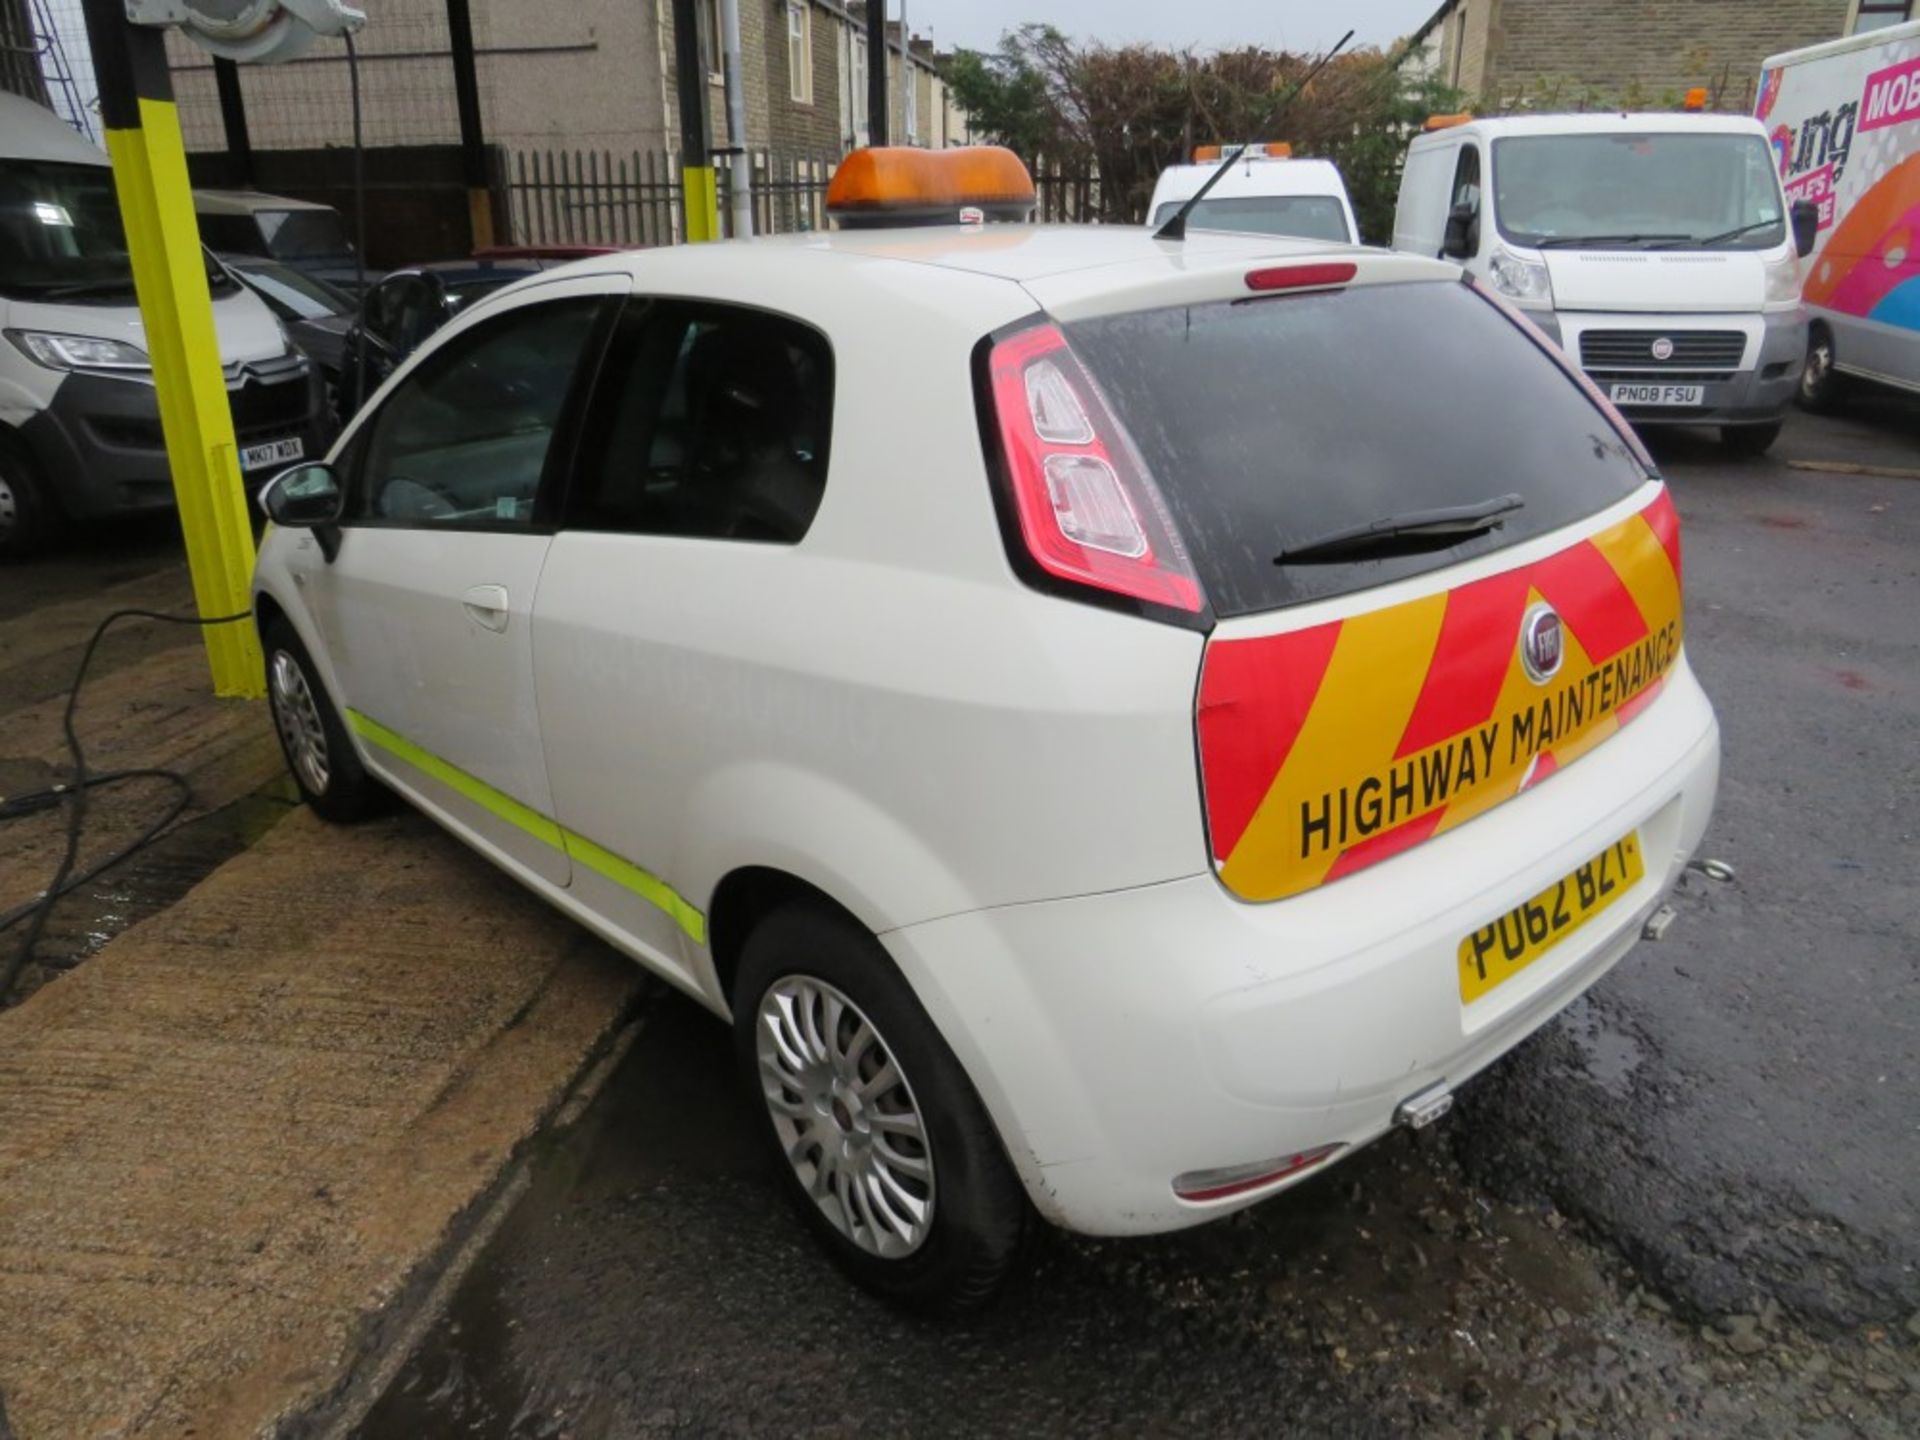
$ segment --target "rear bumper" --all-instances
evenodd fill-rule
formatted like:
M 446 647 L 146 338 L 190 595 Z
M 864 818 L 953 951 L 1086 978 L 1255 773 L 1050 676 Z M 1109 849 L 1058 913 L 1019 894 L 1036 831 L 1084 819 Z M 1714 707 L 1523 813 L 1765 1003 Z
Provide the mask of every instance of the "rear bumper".
M 1536 1029 L 1620 961 L 1699 843 L 1713 808 L 1719 765 L 1718 730 L 1708 701 L 1683 664 L 1660 697 L 1620 737 L 1497 809 L 1394 859 L 1289 900 L 1262 905 L 1237 902 L 1209 875 L 1098 896 L 975 912 L 894 931 L 882 937 L 973 1077 L 1039 1210 L 1058 1225 L 1094 1234 L 1150 1233 L 1195 1224 L 1265 1198 L 1304 1176 L 1224 1200 L 1194 1205 L 1173 1194 L 1173 1177 L 1340 1143 L 1342 1157 L 1389 1130 L 1400 1102 L 1435 1084 L 1458 1086 Z M 1613 905 L 1479 1002 L 1462 1006 L 1455 953 L 1462 937 L 1552 884 L 1632 829 L 1641 835 L 1646 875 Z
M 68 517 L 80 520 L 172 510 L 175 502 L 156 394 L 151 382 L 75 372 L 65 375 L 48 406 L 19 428 L 56 502 Z M 299 436 L 312 456 L 320 454 L 321 385 L 316 371 L 305 365 L 297 375 L 269 384 L 249 379 L 228 390 L 239 445 Z M 249 490 L 259 487 L 273 472 L 265 470 L 244 474 Z

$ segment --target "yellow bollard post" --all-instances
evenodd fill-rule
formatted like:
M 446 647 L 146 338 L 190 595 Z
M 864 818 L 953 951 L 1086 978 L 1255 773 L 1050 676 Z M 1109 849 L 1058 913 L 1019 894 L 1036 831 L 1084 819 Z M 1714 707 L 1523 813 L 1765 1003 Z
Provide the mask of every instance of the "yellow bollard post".
M 85 0 L 85 17 L 97 75 L 101 110 L 142 318 L 197 607 L 205 618 L 248 610 L 255 550 L 178 116 L 161 32 L 128 24 L 122 0 Z M 203 631 L 216 695 L 257 698 L 264 695 L 264 666 L 254 626 L 241 623 L 210 627 Z
M 710 23 L 711 7 L 697 4 L 695 0 L 674 0 L 676 77 L 681 121 L 683 228 L 686 242 L 707 242 L 722 238 L 717 196 L 717 181 L 713 160 L 705 62 L 702 57 L 702 31 Z M 709 53 L 718 48 L 719 36 L 707 36 Z M 730 137 L 734 145 L 743 143 L 741 137 Z
M 718 240 L 722 235 L 719 219 L 716 170 L 712 164 L 683 166 L 682 172 L 686 222 L 686 240 L 694 243 Z

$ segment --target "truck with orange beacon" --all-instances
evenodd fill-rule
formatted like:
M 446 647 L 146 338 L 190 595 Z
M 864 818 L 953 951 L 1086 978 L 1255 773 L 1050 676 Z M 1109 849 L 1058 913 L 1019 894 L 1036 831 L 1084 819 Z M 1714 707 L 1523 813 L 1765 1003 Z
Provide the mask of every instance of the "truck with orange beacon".
M 1920 21 L 1884 28 L 1772 57 L 1763 63 L 1756 116 L 1767 127 L 1789 201 L 1807 200 L 1819 205 L 1818 243 L 1805 264 L 1803 295 L 1811 316 L 1808 362 L 1802 378 L 1801 402 L 1813 410 L 1832 408 L 1852 383 L 1866 380 L 1920 394 Z

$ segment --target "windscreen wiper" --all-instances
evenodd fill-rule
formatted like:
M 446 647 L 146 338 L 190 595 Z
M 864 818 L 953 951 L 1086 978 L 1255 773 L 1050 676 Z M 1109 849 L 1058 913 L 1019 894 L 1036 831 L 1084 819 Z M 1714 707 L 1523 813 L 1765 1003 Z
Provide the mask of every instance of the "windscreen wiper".
M 1536 249 L 1556 248 L 1620 246 L 1658 242 L 1691 241 L 1691 235 L 1684 233 L 1626 233 L 1616 234 L 1547 237 L 1531 242 Z
M 1374 558 L 1438 548 L 1500 528 L 1506 515 L 1523 508 L 1525 501 L 1518 493 L 1512 493 L 1469 504 L 1406 513 L 1335 530 L 1275 555 L 1274 564 L 1319 563 L 1348 559 Z
M 1779 217 L 1741 226 L 1713 235 L 1696 240 L 1686 237 L 1655 248 L 1676 248 L 1684 242 L 1703 248 L 1709 248 L 1761 230 L 1778 226 L 1782 223 Z
M 130 277 L 125 280 L 98 280 L 82 282 L 72 282 L 49 287 L 38 292 L 34 298 L 42 300 L 54 300 L 134 294 L 134 284 Z

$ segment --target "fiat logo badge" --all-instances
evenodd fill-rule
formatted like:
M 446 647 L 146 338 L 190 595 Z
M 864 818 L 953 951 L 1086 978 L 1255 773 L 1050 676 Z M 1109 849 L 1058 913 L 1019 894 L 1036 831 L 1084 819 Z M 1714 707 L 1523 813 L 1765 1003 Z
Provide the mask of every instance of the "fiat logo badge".
M 1675 352 L 1675 346 L 1673 341 L 1670 337 L 1661 336 L 1653 341 L 1651 348 L 1652 355 L 1655 360 L 1663 362 L 1671 360 Z
M 1561 618 L 1551 605 L 1543 603 L 1530 607 L 1523 617 L 1520 636 L 1520 656 L 1525 672 L 1534 683 L 1544 685 L 1559 671 L 1564 659 L 1564 631 Z

